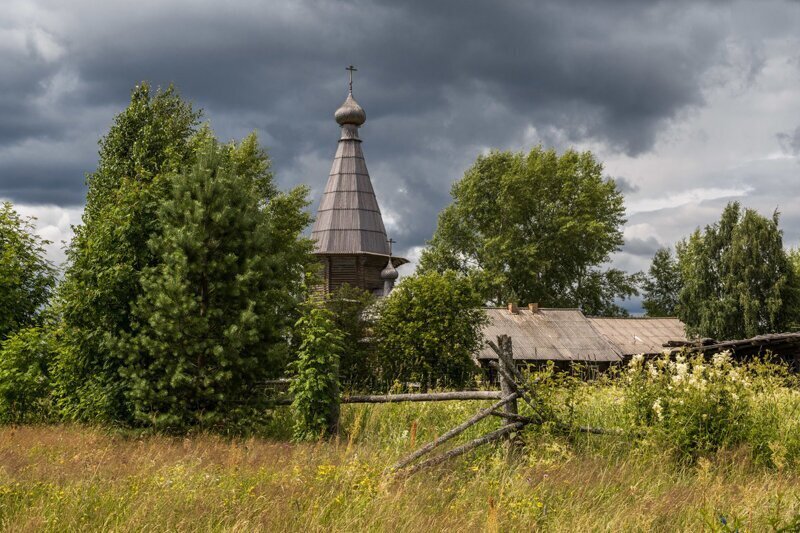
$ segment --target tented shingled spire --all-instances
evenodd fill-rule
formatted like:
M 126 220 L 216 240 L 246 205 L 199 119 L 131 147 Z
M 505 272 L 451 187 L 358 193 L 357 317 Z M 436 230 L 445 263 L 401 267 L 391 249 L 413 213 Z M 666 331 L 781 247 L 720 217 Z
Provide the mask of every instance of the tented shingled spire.
M 386 231 L 364 158 L 357 129 L 366 121 L 366 114 L 350 92 L 345 101 L 335 114 L 335 119 L 341 127 L 341 136 L 326 187 L 321 199 L 311 236 L 315 241 L 315 253 L 320 254 L 365 254 L 390 255 Z

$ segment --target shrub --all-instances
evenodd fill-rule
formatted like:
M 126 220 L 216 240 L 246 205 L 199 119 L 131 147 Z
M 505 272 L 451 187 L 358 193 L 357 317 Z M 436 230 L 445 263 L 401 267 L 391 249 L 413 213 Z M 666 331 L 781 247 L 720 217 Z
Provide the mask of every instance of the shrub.
M 429 272 L 404 279 L 391 295 L 382 301 L 379 309 L 380 317 L 375 326 L 375 334 L 385 382 L 390 383 L 395 380 L 406 381 L 419 381 L 424 389 L 430 386 L 445 386 L 460 387 L 472 380 L 479 370 L 472 358 L 483 344 L 482 327 L 487 321 L 481 298 L 468 280 L 452 271 L 443 273 Z
M 714 354 L 710 362 L 699 355 L 688 359 L 680 354 L 673 361 L 667 356 L 646 363 L 642 356 L 633 357 L 622 380 L 626 389 L 626 401 L 635 425 L 653 427 L 653 434 L 658 444 L 674 452 L 681 462 L 692 462 L 702 455 L 745 442 L 751 436 L 752 420 L 750 411 L 753 395 L 746 367 L 733 364 L 729 352 Z
M 18 423 L 38 421 L 47 417 L 49 413 L 50 383 L 49 363 L 55 351 L 50 338 L 41 328 L 35 327 L 21 330 L 4 341 L 0 353 L 0 423 Z
M 296 440 L 305 440 L 314 439 L 326 434 L 336 434 L 339 412 L 339 363 L 342 351 L 342 334 L 334 324 L 332 313 L 326 309 L 317 307 L 309 307 L 305 315 L 300 318 L 296 325 L 296 332 L 300 340 L 300 345 L 297 360 L 292 364 L 295 375 L 290 387 L 290 392 L 294 397 L 292 408 L 295 418 L 294 436 Z
M 369 312 L 369 308 L 375 303 L 376 297 L 367 291 L 346 284 L 330 295 L 326 301 L 326 308 L 332 312 L 335 325 L 343 334 L 343 350 L 340 362 L 340 379 L 342 387 L 347 390 L 369 390 L 375 388 L 380 374 L 376 353 L 372 343 L 368 339 L 370 330 L 373 324 L 373 313 Z

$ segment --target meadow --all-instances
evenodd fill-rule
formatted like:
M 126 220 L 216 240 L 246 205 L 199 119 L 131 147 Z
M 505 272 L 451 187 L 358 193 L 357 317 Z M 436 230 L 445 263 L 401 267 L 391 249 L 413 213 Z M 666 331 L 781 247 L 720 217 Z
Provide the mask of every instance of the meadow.
M 7 426 L 0 429 L 0 526 L 6 531 L 197 531 L 591 531 L 795 531 L 800 529 L 800 443 L 798 415 L 800 397 L 791 374 L 761 365 L 744 369 L 724 361 L 717 365 L 678 362 L 651 368 L 643 362 L 615 378 L 589 382 L 551 374 L 538 377 L 538 401 L 572 424 L 618 428 L 619 436 L 558 431 L 548 422 L 524 430 L 522 450 L 503 445 L 488 446 L 441 466 L 402 478 L 385 471 L 395 460 L 470 416 L 489 401 L 343 406 L 341 436 L 332 441 L 292 444 L 290 412 L 277 408 L 267 436 L 233 439 L 205 434 L 176 437 L 76 425 Z M 461 443 L 501 424 L 488 418 L 459 437 Z

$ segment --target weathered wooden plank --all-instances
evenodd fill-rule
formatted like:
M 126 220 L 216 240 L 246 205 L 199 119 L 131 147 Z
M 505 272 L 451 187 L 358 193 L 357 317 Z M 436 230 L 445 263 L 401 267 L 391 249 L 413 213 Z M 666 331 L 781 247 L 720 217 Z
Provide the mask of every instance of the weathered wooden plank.
M 500 399 L 503 397 L 501 391 L 454 391 L 452 392 L 428 393 L 416 393 L 385 395 L 355 395 L 342 398 L 341 403 L 386 403 L 409 402 L 442 401 L 465 400 L 481 400 Z
M 457 436 L 467 429 L 480 421 L 496 412 L 497 409 L 514 401 L 519 397 L 519 393 L 511 393 L 510 395 L 502 399 L 486 409 L 480 411 L 475 415 L 463 423 L 455 427 L 409 455 L 392 466 L 392 470 L 397 470 L 404 467 L 418 458 L 432 450 L 448 440 Z
M 518 430 L 524 427 L 525 423 L 521 422 L 516 422 L 501 427 L 501 428 L 453 449 L 445 453 L 422 462 L 400 472 L 410 475 L 424 468 L 431 467 L 468 452 L 482 445 L 502 438 L 508 434 Z

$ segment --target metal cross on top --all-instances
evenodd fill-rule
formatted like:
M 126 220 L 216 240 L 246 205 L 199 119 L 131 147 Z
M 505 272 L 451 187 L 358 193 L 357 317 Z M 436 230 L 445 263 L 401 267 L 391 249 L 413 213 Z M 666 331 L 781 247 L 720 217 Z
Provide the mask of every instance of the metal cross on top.
M 357 71 L 357 68 L 356 68 L 352 65 L 349 66 L 345 68 L 349 73 L 349 92 L 352 93 L 353 77 L 353 72 Z
M 389 254 L 391 257 L 392 253 L 392 245 L 398 241 L 393 240 L 395 239 L 390 238 L 386 240 L 389 245 Z

